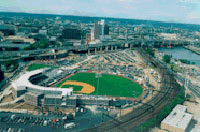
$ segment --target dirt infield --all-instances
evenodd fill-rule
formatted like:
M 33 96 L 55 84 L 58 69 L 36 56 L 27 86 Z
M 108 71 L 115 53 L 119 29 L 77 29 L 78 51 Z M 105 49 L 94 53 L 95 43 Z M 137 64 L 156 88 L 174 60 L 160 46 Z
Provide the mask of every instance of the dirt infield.
M 92 86 L 86 83 L 78 82 L 77 82 L 73 80 L 67 80 L 67 81 L 63 83 L 60 87 L 61 88 L 65 85 L 72 85 L 76 86 L 80 86 L 84 87 L 80 90 L 82 91 L 75 91 L 79 93 L 84 93 L 89 94 L 95 91 L 95 87 Z

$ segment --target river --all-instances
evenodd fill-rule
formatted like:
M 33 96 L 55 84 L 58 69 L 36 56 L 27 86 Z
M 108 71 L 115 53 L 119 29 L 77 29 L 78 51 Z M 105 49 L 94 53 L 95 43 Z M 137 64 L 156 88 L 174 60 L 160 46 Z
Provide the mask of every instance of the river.
M 200 66 L 200 55 L 198 55 L 189 50 L 182 47 L 177 47 L 173 48 L 159 48 L 159 51 L 169 55 L 173 55 L 171 56 L 175 59 L 183 59 L 187 60 L 191 62 L 195 62 L 195 63 L 199 68 Z

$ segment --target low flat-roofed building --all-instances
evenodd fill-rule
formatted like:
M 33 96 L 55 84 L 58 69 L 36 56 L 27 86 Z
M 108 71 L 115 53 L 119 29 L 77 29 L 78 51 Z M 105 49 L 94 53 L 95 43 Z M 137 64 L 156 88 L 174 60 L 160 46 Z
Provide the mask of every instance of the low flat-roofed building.
M 192 114 L 186 113 L 187 107 L 188 106 L 178 105 L 173 109 L 173 110 L 161 123 L 161 128 L 172 132 L 187 132 L 188 126 L 189 126 L 192 119 Z
M 11 35 L 9 36 L 4 38 L 4 41 L 8 41 L 16 43 L 27 43 L 31 44 L 35 43 L 34 39 L 22 37 L 22 36 L 15 35 Z
M 9 48 L 13 48 L 16 49 L 14 48 L 22 50 L 23 49 L 30 46 L 30 44 L 28 43 L 18 43 L 4 42 L 0 42 L 0 48 L 5 48 L 5 49 Z
M 173 112 L 186 112 L 187 110 L 187 106 L 182 105 L 178 104 L 174 107 Z

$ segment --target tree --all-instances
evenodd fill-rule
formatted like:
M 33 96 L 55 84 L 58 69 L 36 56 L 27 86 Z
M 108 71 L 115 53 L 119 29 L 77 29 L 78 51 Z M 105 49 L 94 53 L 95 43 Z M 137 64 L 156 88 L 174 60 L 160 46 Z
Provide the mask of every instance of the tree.
M 41 39 L 41 40 L 33 44 L 32 44 L 28 47 L 24 48 L 24 50 L 32 50 L 36 49 L 40 48 L 38 49 L 43 49 L 48 47 L 48 40 L 46 39 Z
M 147 48 L 146 51 L 148 54 L 154 57 L 155 55 L 155 51 L 153 49 L 149 48 Z
M 8 68 L 14 63 L 11 61 L 6 61 L 5 64 L 6 69 L 10 69 Z
M 19 65 L 17 61 L 6 61 L 5 64 L 4 64 L 7 70 L 9 69 L 11 65 L 15 66 L 13 67 L 13 71 L 18 68 Z
M 164 55 L 163 57 L 163 61 L 167 63 L 170 63 L 171 59 L 172 58 L 168 55 Z
M 0 82 L 4 79 L 4 75 L 3 71 L 0 70 Z

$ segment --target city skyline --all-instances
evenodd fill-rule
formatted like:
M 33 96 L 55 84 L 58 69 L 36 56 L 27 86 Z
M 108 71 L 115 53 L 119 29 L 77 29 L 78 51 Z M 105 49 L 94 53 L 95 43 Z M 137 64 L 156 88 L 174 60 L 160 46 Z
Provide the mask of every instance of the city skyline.
M 31 13 L 52 14 L 67 15 L 90 16 L 106 17 L 125 18 L 136 19 L 155 20 L 172 22 L 183 23 L 196 24 L 200 24 L 200 0 L 170 0 L 166 1 L 162 0 L 139 0 L 141 1 L 135 0 L 83 0 L 85 1 L 77 0 L 60 0 L 56 1 L 52 0 L 37 0 L 33 1 L 29 0 L 9 0 L 5 1 L 0 1 L 0 12 L 24 12 Z

